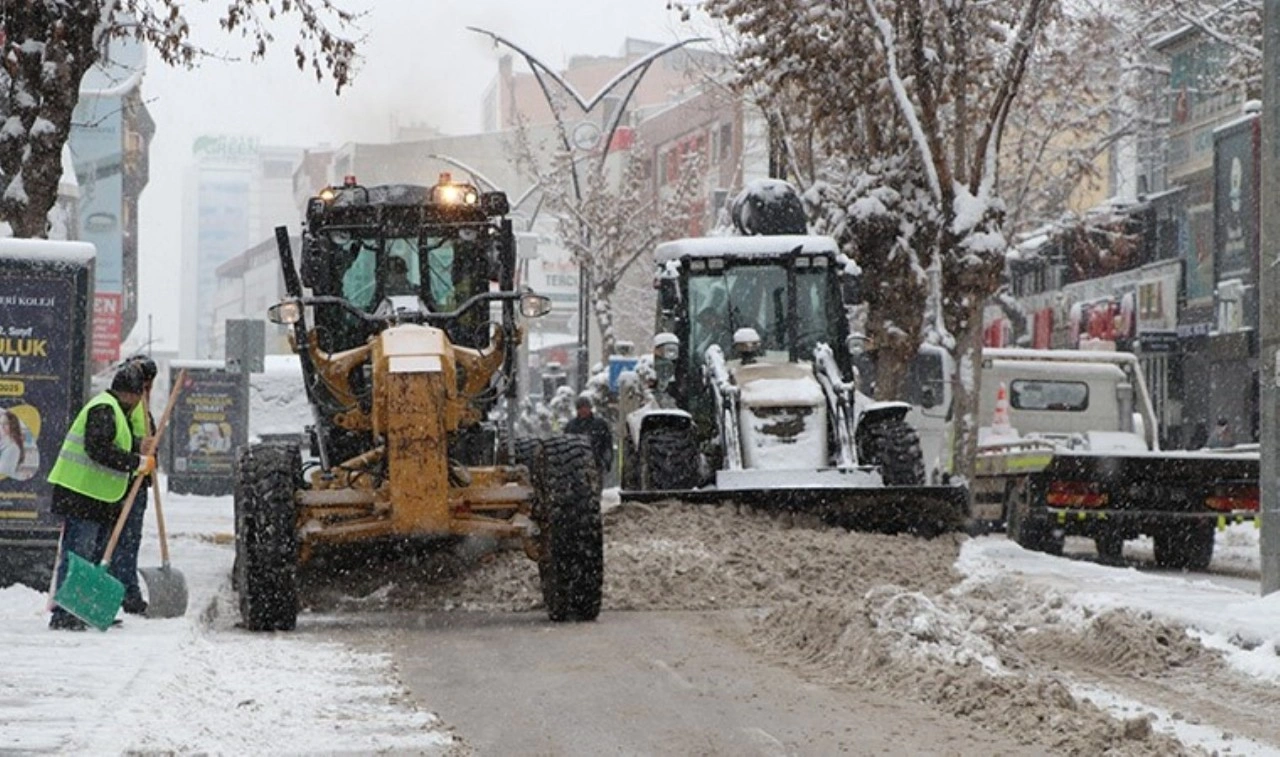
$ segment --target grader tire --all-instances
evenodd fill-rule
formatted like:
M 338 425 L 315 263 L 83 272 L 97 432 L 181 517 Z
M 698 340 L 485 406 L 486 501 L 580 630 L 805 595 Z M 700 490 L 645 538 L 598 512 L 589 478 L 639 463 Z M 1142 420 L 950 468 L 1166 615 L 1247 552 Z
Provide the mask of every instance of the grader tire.
M 644 433 L 641 439 L 639 452 L 640 468 L 640 488 L 647 490 L 669 491 L 695 488 L 698 484 L 699 474 L 697 445 L 691 430 L 657 428 Z
M 908 486 L 925 484 L 926 478 L 922 451 L 917 433 L 903 418 L 886 418 L 868 423 L 865 429 L 859 428 L 860 458 L 865 463 L 879 466 L 885 486 Z
M 539 572 L 544 603 L 552 622 L 595 620 L 601 609 L 603 577 L 603 523 L 598 497 L 597 473 L 589 442 L 585 437 L 570 435 L 517 445 L 518 460 L 530 466 L 536 494 L 534 513 L 539 529 Z
M 237 480 L 234 500 L 236 548 L 233 582 L 238 592 L 243 628 L 254 631 L 294 630 L 298 611 L 297 574 L 298 546 L 294 498 L 301 462 L 297 445 L 252 445 L 242 453 L 237 462 Z

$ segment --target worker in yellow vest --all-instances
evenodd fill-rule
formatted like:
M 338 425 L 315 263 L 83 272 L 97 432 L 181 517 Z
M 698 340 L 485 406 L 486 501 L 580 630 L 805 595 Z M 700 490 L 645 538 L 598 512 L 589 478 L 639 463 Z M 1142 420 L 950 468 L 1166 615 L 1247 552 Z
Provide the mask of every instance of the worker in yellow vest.
M 147 602 L 143 598 L 137 570 L 138 555 L 142 538 L 143 525 L 151 481 L 148 475 L 141 484 L 110 562 L 109 571 L 126 587 L 121 608 L 125 613 L 143 615 L 147 609 Z M 143 400 L 136 404 L 129 414 L 130 427 L 135 440 L 142 440 L 150 436 L 148 429 L 155 429 L 154 417 L 150 417 L 149 404 L 152 386 L 158 372 L 156 363 L 145 355 L 139 354 L 126 359 L 124 366 L 134 362 L 142 369 L 144 378 Z M 154 454 L 155 450 L 148 446 L 137 450 L 145 454 Z
M 110 389 L 95 396 L 80 410 L 67 433 L 57 459 L 47 479 L 52 485 L 52 512 L 63 517 L 61 557 L 56 568 L 56 586 L 65 580 L 68 554 L 72 552 L 93 564 L 100 561 L 127 492 L 131 475 L 148 475 L 155 470 L 155 455 L 138 454 L 145 439 L 135 439 L 128 415 L 141 400 L 146 381 L 141 366 L 131 363 L 121 367 L 114 377 Z M 84 630 L 85 623 L 56 605 L 50 621 L 50 628 L 64 630 Z

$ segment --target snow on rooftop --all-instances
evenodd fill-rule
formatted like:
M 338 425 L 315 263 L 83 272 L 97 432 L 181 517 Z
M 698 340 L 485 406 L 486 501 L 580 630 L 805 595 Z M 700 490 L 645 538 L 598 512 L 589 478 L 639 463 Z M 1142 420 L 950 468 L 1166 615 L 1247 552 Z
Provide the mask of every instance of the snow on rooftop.
M 694 238 L 675 240 L 658 245 L 655 252 L 656 263 L 661 264 L 687 257 L 763 257 L 783 255 L 799 247 L 803 253 L 839 253 L 837 242 L 832 237 L 813 235 L 777 235 L 773 236 L 725 236 Z

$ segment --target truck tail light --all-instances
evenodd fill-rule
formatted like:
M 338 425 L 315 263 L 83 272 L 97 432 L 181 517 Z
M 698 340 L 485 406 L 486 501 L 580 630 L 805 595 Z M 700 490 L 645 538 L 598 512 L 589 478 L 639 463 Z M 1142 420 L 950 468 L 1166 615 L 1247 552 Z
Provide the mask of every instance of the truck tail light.
M 1046 495 L 1046 504 L 1055 507 L 1073 507 L 1096 508 L 1106 506 L 1109 502 L 1109 494 L 1105 492 L 1099 484 L 1090 482 L 1064 481 L 1052 481 L 1049 486 Z
M 1240 510 L 1255 511 L 1259 510 L 1259 487 L 1254 485 L 1218 485 L 1210 496 L 1206 497 L 1205 504 L 1211 509 L 1217 511 L 1236 511 Z

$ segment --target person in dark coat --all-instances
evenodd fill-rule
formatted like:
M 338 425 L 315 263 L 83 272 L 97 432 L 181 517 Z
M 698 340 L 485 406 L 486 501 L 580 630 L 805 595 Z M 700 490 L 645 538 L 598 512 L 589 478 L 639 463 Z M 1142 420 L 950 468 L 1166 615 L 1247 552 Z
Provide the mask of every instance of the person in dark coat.
M 143 599 L 137 568 L 138 558 L 151 479 L 148 474 L 141 483 L 109 565 L 109 572 L 126 587 L 121 609 L 126 613 L 144 615 L 147 609 L 147 602 Z M 145 355 L 135 355 L 126 360 L 124 366 L 134 362 L 142 369 L 144 380 L 143 399 L 128 414 L 134 439 L 142 443 L 134 447 L 139 450 L 154 453 L 152 438 L 155 421 L 150 412 L 149 405 L 151 389 L 158 372 L 155 362 Z
M 66 579 L 68 556 L 71 552 L 93 564 L 101 560 L 115 522 L 119 517 L 132 475 L 148 475 L 155 470 L 155 456 L 139 454 L 138 447 L 141 440 L 135 439 L 128 415 L 142 399 L 145 382 L 144 372 L 138 365 L 126 364 L 114 376 L 110 389 L 92 398 L 79 412 L 67 433 L 57 459 L 48 477 L 52 486 L 52 511 L 64 519 L 55 587 Z M 63 630 L 84 630 L 83 622 L 59 606 L 54 607 L 49 628 Z
M 583 434 L 589 437 L 595 461 L 601 474 L 610 471 L 613 457 L 613 440 L 611 431 L 608 423 L 594 415 L 590 397 L 580 396 L 576 402 L 576 416 L 565 425 L 564 432 L 570 434 Z

